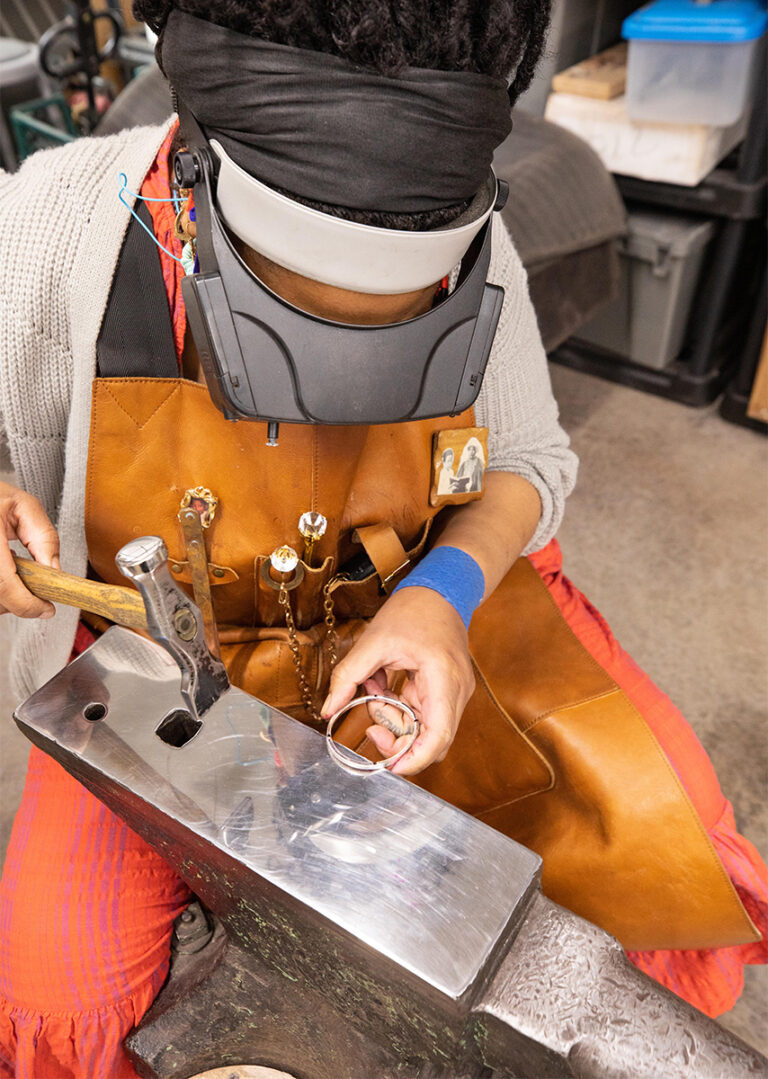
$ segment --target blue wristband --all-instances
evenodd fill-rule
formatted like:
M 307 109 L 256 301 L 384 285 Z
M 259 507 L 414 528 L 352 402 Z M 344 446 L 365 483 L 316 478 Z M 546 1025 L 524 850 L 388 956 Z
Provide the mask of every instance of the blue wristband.
M 433 589 L 455 608 L 467 628 L 475 610 L 482 600 L 485 589 L 484 574 L 475 560 L 464 551 L 455 547 L 442 546 L 432 549 L 405 579 L 395 587 L 393 594 L 403 588 L 418 586 Z

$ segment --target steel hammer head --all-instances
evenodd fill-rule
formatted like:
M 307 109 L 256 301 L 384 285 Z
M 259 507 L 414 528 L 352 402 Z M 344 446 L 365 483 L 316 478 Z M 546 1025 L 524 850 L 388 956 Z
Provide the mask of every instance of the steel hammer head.
M 170 576 L 167 547 L 159 536 L 145 536 L 129 542 L 118 551 L 115 561 L 120 572 L 135 583 L 142 595 L 146 607 L 148 630 L 153 639 L 172 655 L 181 670 L 181 693 L 194 719 L 198 721 L 229 688 L 230 684 L 223 662 L 211 653 L 206 642 L 202 615 L 199 609 Z

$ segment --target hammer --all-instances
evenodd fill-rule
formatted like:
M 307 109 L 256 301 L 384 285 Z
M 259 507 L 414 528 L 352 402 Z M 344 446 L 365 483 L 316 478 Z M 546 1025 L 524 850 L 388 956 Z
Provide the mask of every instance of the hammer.
M 193 718 L 198 722 L 231 685 L 222 661 L 211 653 L 206 642 L 203 618 L 200 610 L 171 577 L 166 546 L 159 536 L 144 536 L 129 542 L 118 551 L 115 561 L 121 573 L 133 581 L 139 591 L 80 578 L 14 555 L 17 572 L 26 587 L 39 598 L 74 607 L 105 617 L 119 625 L 145 631 L 175 659 L 181 671 L 181 694 Z

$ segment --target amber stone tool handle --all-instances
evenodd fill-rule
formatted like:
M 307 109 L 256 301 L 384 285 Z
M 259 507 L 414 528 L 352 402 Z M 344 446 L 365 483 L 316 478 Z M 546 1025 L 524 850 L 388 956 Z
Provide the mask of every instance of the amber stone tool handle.
M 105 617 L 118 624 L 129 628 L 148 629 L 144 602 L 139 592 L 131 588 L 106 584 L 81 578 L 25 558 L 13 555 L 18 575 L 29 590 L 40 599 L 75 607 Z

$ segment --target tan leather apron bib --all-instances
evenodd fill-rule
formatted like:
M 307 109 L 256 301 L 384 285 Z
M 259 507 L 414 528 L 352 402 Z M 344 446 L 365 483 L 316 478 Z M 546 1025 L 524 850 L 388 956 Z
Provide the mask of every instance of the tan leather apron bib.
M 529 560 L 521 559 L 473 618 L 469 642 L 477 667 L 477 686 L 447 758 L 414 778 L 418 784 L 539 852 L 544 859 L 543 888 L 551 898 L 610 931 L 629 949 L 716 947 L 759 939 L 682 786 L 640 714 L 576 639 Z M 177 513 L 185 490 L 202 484 L 221 499 L 209 536 L 210 578 L 224 659 L 235 684 L 304 720 L 310 719 L 303 707 L 278 595 L 261 580 L 260 564 L 279 543 L 298 544 L 297 521 L 302 511 L 320 510 L 330 521 L 312 568 L 292 595 L 303 668 L 320 702 L 329 678 L 321 591 L 341 563 L 360 550 L 352 532 L 381 524 L 392 528 L 366 534 L 382 577 L 396 568 L 404 548 L 413 560 L 422 552 L 433 510 L 428 503 L 433 432 L 472 424 L 471 415 L 383 427 L 333 429 L 282 424 L 279 447 L 266 447 L 264 424 L 227 422 L 212 404 L 204 386 L 182 380 L 109 378 L 94 382 L 85 525 L 92 568 L 106 581 L 124 583 L 113 564 L 116 550 L 134 535 L 159 534 L 166 540 L 176 578 L 188 580 Z M 343 655 L 384 600 L 378 573 L 361 582 L 339 583 L 332 591 Z M 365 722 L 358 715 L 345 726 L 346 743 L 360 746 Z

